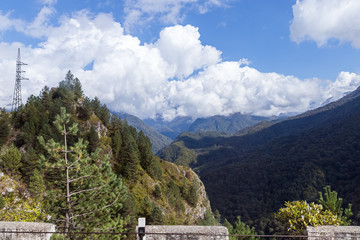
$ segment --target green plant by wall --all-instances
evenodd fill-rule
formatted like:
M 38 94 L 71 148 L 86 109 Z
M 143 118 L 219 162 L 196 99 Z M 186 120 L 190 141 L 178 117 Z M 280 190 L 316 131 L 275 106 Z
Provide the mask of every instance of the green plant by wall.
M 324 194 L 321 192 L 319 192 L 320 197 L 319 198 L 318 203 L 322 205 L 324 208 L 324 210 L 328 210 L 330 211 L 340 219 L 343 223 L 342 225 L 350 225 L 351 221 L 350 218 L 353 214 L 351 210 L 352 205 L 350 204 L 349 203 L 348 208 L 344 209 L 342 207 L 343 200 L 342 198 L 338 198 L 338 195 L 336 191 L 331 191 L 331 187 L 330 186 L 326 186 L 325 188 L 324 186 Z
M 294 234 L 301 234 L 305 231 L 307 226 L 335 225 L 342 225 L 343 221 L 336 215 L 329 210 L 324 210 L 323 206 L 319 204 L 312 203 L 308 203 L 305 201 L 294 201 L 292 202 L 286 202 L 285 207 L 280 209 L 275 215 L 277 219 L 289 226 L 288 231 Z

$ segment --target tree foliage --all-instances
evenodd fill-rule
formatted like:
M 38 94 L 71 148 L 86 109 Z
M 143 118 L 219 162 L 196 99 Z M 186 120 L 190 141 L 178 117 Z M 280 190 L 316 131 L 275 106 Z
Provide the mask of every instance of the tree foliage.
M 67 233 L 79 228 L 87 231 L 96 228 L 101 229 L 105 227 L 114 230 L 121 231 L 123 226 L 122 218 L 117 213 L 122 209 L 122 203 L 126 197 L 126 189 L 120 178 L 113 173 L 107 156 L 103 159 L 99 158 L 99 151 L 89 155 L 87 152 L 87 143 L 80 137 L 73 146 L 69 146 L 67 140 L 67 136 L 71 134 L 76 135 L 78 128 L 76 122 L 69 126 L 71 115 L 67 114 L 65 108 L 61 108 L 61 114 L 57 116 L 54 124 L 63 137 L 63 141 L 57 143 L 52 139 L 46 142 L 41 136 L 39 140 L 48 153 L 47 158 L 43 157 L 43 162 L 48 170 L 56 169 L 60 178 L 52 182 L 59 187 L 49 196 L 59 196 L 55 199 L 52 199 L 54 207 L 54 218 L 65 220 L 65 232 Z
M 16 176 L 17 176 L 20 174 L 19 170 L 22 165 L 21 160 L 21 154 L 19 150 L 13 145 L 5 152 L 5 154 L 1 157 L 3 165 L 3 166 L 6 171 L 9 175 Z
M 336 191 L 331 191 L 331 187 L 330 186 L 326 186 L 325 188 L 324 186 L 324 194 L 321 193 L 323 192 L 319 192 L 319 198 L 318 203 L 322 205 L 326 211 L 327 210 L 328 210 L 338 217 L 342 222 L 342 225 L 350 225 L 351 221 L 350 218 L 353 214 L 351 210 L 351 204 L 348 204 L 348 208 L 344 209 L 342 207 L 343 200 L 342 198 L 338 198 L 338 195 Z
M 44 193 L 45 189 L 45 184 L 42 176 L 39 170 L 35 169 L 32 174 L 29 180 L 29 184 L 28 189 L 30 193 L 33 198 L 37 198 L 42 199 L 42 194 Z
M 235 235 L 235 236 L 230 236 L 229 239 L 230 240 L 235 240 L 240 238 L 236 236 L 237 235 L 241 235 L 242 236 L 241 239 L 247 239 L 252 240 L 256 239 L 255 236 L 248 236 L 251 235 L 257 235 L 257 234 L 254 227 L 252 227 L 252 228 L 243 222 L 242 223 L 241 218 L 242 217 L 238 216 L 236 221 L 233 225 L 225 219 L 224 222 L 224 226 L 228 228 L 229 234 L 230 235 Z
M 9 118 L 8 115 L 4 109 L 0 109 L 0 147 L 4 144 L 6 143 L 8 136 L 10 132 L 9 122 Z
M 80 81 L 69 71 L 57 87 L 50 88 L 45 86 L 41 91 L 39 96 L 30 96 L 26 104 L 10 114 L 2 111 L 0 117 L 0 136 L 5 144 L 0 155 L 0 165 L 5 173 L 13 174 L 21 183 L 22 195 L 14 197 L 26 202 L 33 201 L 36 206 L 41 206 L 41 212 L 49 216 L 51 222 L 56 223 L 59 228 L 65 227 L 66 212 L 68 212 L 69 233 L 74 230 L 85 231 L 97 230 L 120 231 L 125 228 L 133 229 L 137 219 L 144 211 L 149 217 L 154 213 L 154 221 L 170 224 L 193 224 L 198 218 L 186 214 L 185 207 L 193 207 L 188 205 L 184 189 L 190 190 L 192 178 L 187 169 L 163 161 L 151 154 L 151 143 L 145 135 L 110 113 L 106 106 L 98 98 L 90 99 L 83 95 Z M 7 195 L 3 195 L 3 206 L 9 200 Z M 8 157 L 11 151 L 16 152 L 16 157 Z M 211 219 L 212 213 L 208 210 L 206 219 Z M 66 179 L 66 168 L 70 176 Z M 107 236 L 95 236 L 101 239 Z M 69 191 L 67 195 L 67 181 Z
M 342 225 L 343 221 L 336 215 L 329 210 L 325 210 L 322 205 L 314 203 L 313 202 L 309 203 L 305 201 L 295 201 L 291 202 L 286 202 L 285 207 L 280 209 L 276 214 L 276 216 L 280 221 L 289 226 L 288 231 L 294 234 L 301 234 L 305 231 L 307 226 L 335 225 Z

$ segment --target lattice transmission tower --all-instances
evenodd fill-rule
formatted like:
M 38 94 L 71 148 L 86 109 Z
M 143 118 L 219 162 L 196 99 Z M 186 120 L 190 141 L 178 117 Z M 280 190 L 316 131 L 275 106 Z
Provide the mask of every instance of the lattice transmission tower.
M 26 72 L 24 71 L 22 71 L 21 67 L 28 64 L 21 62 L 20 48 L 18 48 L 18 52 L 16 64 L 16 77 L 14 91 L 12 106 L 12 111 L 14 111 L 18 109 L 22 104 L 21 84 L 21 81 L 24 80 L 30 80 L 27 78 L 22 77 L 22 73 Z

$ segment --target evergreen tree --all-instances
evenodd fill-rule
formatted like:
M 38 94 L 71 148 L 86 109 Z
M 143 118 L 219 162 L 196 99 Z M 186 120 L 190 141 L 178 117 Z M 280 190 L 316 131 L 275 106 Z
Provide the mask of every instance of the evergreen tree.
M 255 227 L 251 228 L 243 222 L 242 222 L 240 217 L 238 216 L 236 221 L 234 225 L 233 225 L 226 220 L 228 219 L 225 219 L 224 224 L 224 226 L 228 228 L 229 234 L 230 235 L 242 235 L 241 239 L 246 239 L 253 240 L 257 238 L 250 236 L 244 237 L 244 235 L 257 235 L 256 231 L 255 233 Z M 230 236 L 229 240 L 235 240 L 239 238 L 240 237 L 234 236 Z
M 69 69 L 65 76 L 65 79 L 59 83 L 59 87 L 65 87 L 69 89 L 70 90 L 74 90 L 75 86 L 75 81 L 74 76 L 70 70 Z
M 70 70 L 69 70 L 66 75 L 64 80 L 59 83 L 59 86 L 53 96 L 54 98 L 58 98 L 60 99 L 62 103 L 61 105 L 66 107 L 66 111 L 69 113 L 73 114 L 74 110 L 72 106 L 76 98 L 74 90 L 75 86 L 75 81 L 74 76 L 71 72 Z
M 36 154 L 34 149 L 30 146 L 27 150 L 26 153 L 22 154 L 22 156 L 21 161 L 22 165 L 20 169 L 22 177 L 23 178 L 25 182 L 29 182 L 34 170 L 38 168 L 39 168 L 38 157 L 38 155 Z
M 120 159 L 120 154 L 122 143 L 122 137 L 120 132 L 116 130 L 112 137 L 112 151 L 114 160 L 120 162 L 119 157 Z
M 145 217 L 148 218 L 151 216 L 152 208 L 153 210 L 153 205 L 148 196 L 146 196 L 143 201 L 141 207 L 140 215 Z
M 122 144 L 119 158 L 121 162 L 118 162 L 118 168 L 120 169 L 120 173 L 126 178 L 133 181 L 136 181 L 138 177 L 139 171 L 139 155 L 137 147 L 135 140 L 132 135 L 129 128 L 125 127 L 123 131 L 122 138 Z
M 8 115 L 4 109 L 0 109 L 0 146 L 1 146 L 6 143 L 8 135 L 9 135 L 10 130 L 9 123 L 9 119 Z
M 186 195 L 186 199 L 190 205 L 195 206 L 196 206 L 199 197 L 197 192 L 199 188 L 198 184 L 199 183 L 195 180 L 194 179 L 191 185 L 189 191 L 188 189 L 188 194 Z
M 324 186 L 324 196 L 321 191 L 319 194 L 320 196 L 318 202 L 320 204 L 324 207 L 324 210 L 328 210 L 339 217 L 343 223 L 343 225 L 350 225 L 351 221 L 350 218 L 353 214 L 351 210 L 352 205 L 350 204 L 347 206 L 349 207 L 344 210 L 342 207 L 343 200 L 342 198 L 338 198 L 337 192 L 335 191 L 331 191 L 331 187 L 330 186 L 326 186 L 325 188 Z
M 162 174 L 162 170 L 160 166 L 160 161 L 158 157 L 153 157 L 152 161 L 150 165 L 147 170 L 148 173 L 152 178 L 157 179 L 161 179 Z
M 76 100 L 82 97 L 83 94 L 82 87 L 80 80 L 77 78 L 74 79 L 74 84 L 73 88 L 75 97 L 76 99 L 74 100 Z
M 206 211 L 204 215 L 203 219 L 201 219 L 197 221 L 197 225 L 210 226 L 216 225 L 216 223 L 215 219 L 213 215 L 210 211 Z
M 76 108 L 78 118 L 81 120 L 85 121 L 89 120 L 91 116 L 93 113 L 91 109 L 90 103 L 91 105 L 91 101 L 88 97 L 84 97 L 86 98 L 82 101 L 82 104 Z
M 49 87 L 47 86 L 46 86 L 41 90 L 40 95 L 41 101 L 45 109 L 49 109 L 52 103 L 52 98 Z
M 139 150 L 140 158 L 140 163 L 142 167 L 152 178 L 156 179 L 160 179 L 162 172 L 160 167 L 160 163 L 158 158 L 154 157 L 152 151 L 152 146 L 150 141 L 148 137 L 146 137 L 143 131 L 140 131 L 138 135 L 137 136 L 137 145 Z
M 95 229 L 111 229 L 115 231 L 121 231 L 123 226 L 123 221 L 119 213 L 122 207 L 123 202 L 126 198 L 126 188 L 123 184 L 120 178 L 113 173 L 107 157 L 101 158 L 98 151 L 90 155 L 86 152 L 87 147 L 87 143 L 80 138 L 75 142 L 73 146 L 69 145 L 67 140 L 69 135 L 76 135 L 78 128 L 76 122 L 69 127 L 70 119 L 70 114 L 67 114 L 65 108 L 61 108 L 61 114 L 57 116 L 54 124 L 63 137 L 63 142 L 56 142 L 52 139 L 47 142 L 41 137 L 38 139 L 48 152 L 48 158 L 43 157 L 42 162 L 45 166 L 47 171 L 56 170 L 63 181 L 52 181 L 58 188 L 52 187 L 53 191 L 48 193 L 50 205 L 54 214 L 54 219 L 60 218 L 64 220 L 65 233 L 69 233 L 71 237 L 71 231 L 78 228 L 88 231 Z
M 2 157 L 3 167 L 6 173 L 12 176 L 19 176 L 20 174 L 19 170 L 22 165 L 21 160 L 21 154 L 19 150 L 13 145 L 12 145 L 6 152 Z
M 122 124 L 121 119 L 116 116 L 117 115 L 112 115 L 111 118 L 111 122 L 109 128 L 111 140 L 112 155 L 112 159 L 113 161 L 118 174 L 121 174 L 122 168 L 122 161 L 120 158 L 121 149 L 122 145 L 122 133 L 121 135 L 122 129 Z
M 35 169 L 33 172 L 31 177 L 30 178 L 28 189 L 30 193 L 33 198 L 42 198 L 42 193 L 44 192 L 45 188 L 45 184 L 42 176 L 41 175 L 39 170 Z
M 152 162 L 153 158 L 153 154 L 151 150 L 151 144 L 150 140 L 146 137 L 143 131 L 140 131 L 137 137 L 137 143 L 140 155 L 140 163 L 143 168 L 143 169 L 148 170 Z
M 149 217 L 149 223 L 155 225 L 160 225 L 164 224 L 165 220 L 164 214 L 162 210 L 158 205 L 154 206 Z
M 110 113 L 106 106 L 107 105 L 101 105 L 100 100 L 96 97 L 91 101 L 90 105 L 92 109 L 95 114 L 102 122 L 105 126 L 108 126 L 110 121 Z
M 87 133 L 88 146 L 88 150 L 91 154 L 91 152 L 95 152 L 98 147 L 100 142 L 96 128 L 92 125 L 90 128 L 88 135 Z

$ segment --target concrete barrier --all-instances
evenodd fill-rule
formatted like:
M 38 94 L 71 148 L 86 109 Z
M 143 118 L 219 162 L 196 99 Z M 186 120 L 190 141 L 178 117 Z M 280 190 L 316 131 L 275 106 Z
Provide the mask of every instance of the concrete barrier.
M 221 226 L 189 226 L 175 225 L 171 226 L 155 225 L 145 225 L 145 238 L 142 240 L 228 240 L 228 228 Z M 138 229 L 135 230 L 138 232 Z
M 307 227 L 308 239 L 311 240 L 360 240 L 360 226 L 320 226 L 316 227 Z
M 0 222 L 0 239 L 13 240 L 49 240 L 52 234 L 50 233 L 41 233 L 44 232 L 55 232 L 55 226 L 54 224 L 46 223 L 24 222 Z

